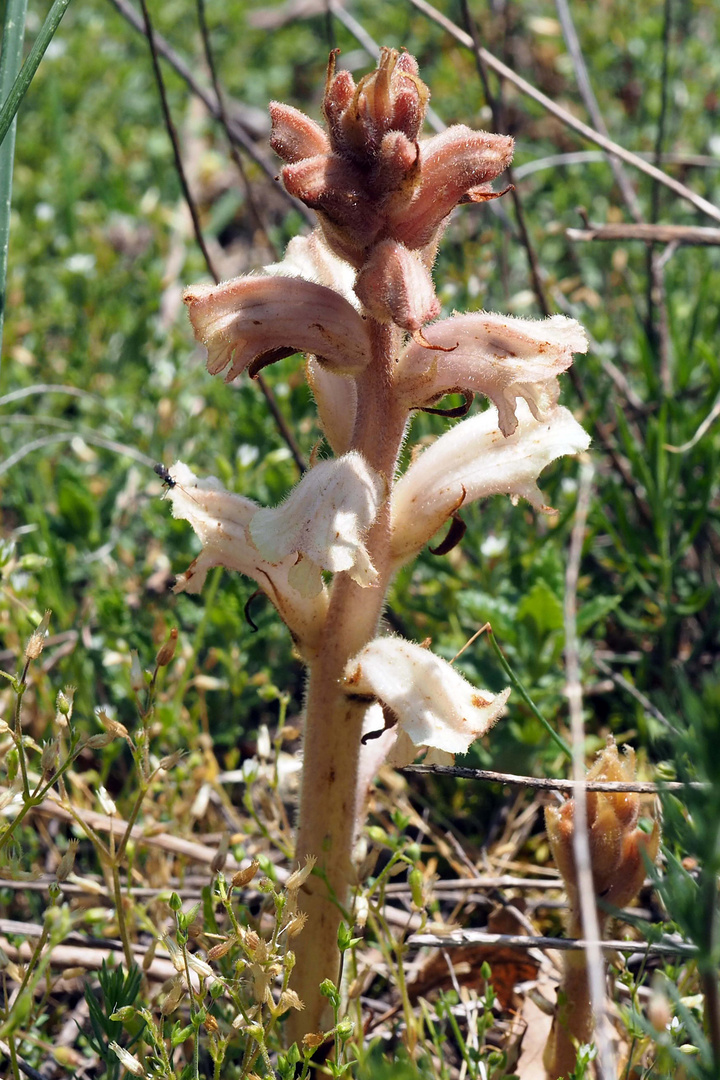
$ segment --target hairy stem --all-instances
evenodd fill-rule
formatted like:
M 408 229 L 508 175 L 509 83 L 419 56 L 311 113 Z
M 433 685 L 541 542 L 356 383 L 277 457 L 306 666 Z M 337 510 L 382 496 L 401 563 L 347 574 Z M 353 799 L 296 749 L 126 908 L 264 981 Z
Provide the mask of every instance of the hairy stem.
M 356 832 L 356 795 L 361 733 L 366 706 L 348 698 L 341 687 L 346 663 L 376 634 L 391 573 L 389 504 L 393 476 L 408 416 L 393 400 L 392 374 L 398 343 L 398 332 L 372 323 L 373 356 L 367 370 L 358 380 L 358 410 L 352 448 L 361 452 L 370 465 L 386 479 L 386 498 L 367 540 L 367 549 L 379 576 L 372 587 L 361 588 L 345 573 L 336 576 L 324 629 L 322 649 L 310 665 L 306 707 L 304 761 L 296 855 L 301 861 L 309 854 L 316 857 L 318 872 L 307 880 L 299 904 L 309 917 L 305 929 L 297 939 L 293 987 L 306 1005 L 302 1013 L 294 1012 L 288 1023 L 289 1041 L 300 1039 L 305 1033 L 329 1027 L 332 1021 L 318 987 L 326 977 L 338 982 L 340 957 L 337 945 L 337 932 L 352 880 L 351 854 Z

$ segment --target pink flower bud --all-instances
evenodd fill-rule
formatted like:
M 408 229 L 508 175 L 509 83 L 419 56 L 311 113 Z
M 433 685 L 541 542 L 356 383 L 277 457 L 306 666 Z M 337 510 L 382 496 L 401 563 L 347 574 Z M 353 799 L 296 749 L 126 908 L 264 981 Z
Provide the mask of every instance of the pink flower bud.
M 419 179 L 419 147 L 417 142 L 409 140 L 406 135 L 399 131 L 391 131 L 386 134 L 382 141 L 375 171 L 369 182 L 370 189 L 380 195 L 402 188 L 409 198 Z
M 325 95 L 323 102 L 323 112 L 326 118 L 330 133 L 330 139 L 334 149 L 337 139 L 337 134 L 341 117 L 352 101 L 356 91 L 356 85 L 350 72 L 345 70 L 335 71 L 336 61 L 340 50 L 336 49 L 331 52 L 329 60 Z
M 373 318 L 382 323 L 394 323 L 410 333 L 415 332 L 440 313 L 440 305 L 436 296 L 430 272 L 419 256 L 393 240 L 385 240 L 376 246 L 357 277 L 355 292 Z
M 353 164 L 334 154 L 316 156 L 284 167 L 282 171 L 283 182 L 286 190 L 310 208 L 323 213 L 334 225 L 351 233 L 356 245 L 371 244 L 382 225 L 382 217 L 368 193 L 363 175 Z
M 513 141 L 511 137 L 473 131 L 464 125 L 455 125 L 420 145 L 420 185 L 411 202 L 397 198 L 388 215 L 388 223 L 393 235 L 412 249 L 423 247 L 432 242 L 436 232 L 447 215 L 470 190 L 495 178 L 511 163 L 513 152 Z
M 325 101 L 325 113 L 329 123 L 333 149 L 361 160 L 367 160 L 376 154 L 384 136 L 389 131 L 401 131 L 411 140 L 415 140 L 421 128 L 429 95 L 427 88 L 417 75 L 417 62 L 407 54 L 399 54 L 395 49 L 383 48 L 376 70 L 363 77 L 350 95 L 352 80 L 343 72 L 334 75 L 329 85 Z
M 273 101 L 268 105 L 272 123 L 271 147 L 285 162 L 292 163 L 300 160 L 330 152 L 330 144 L 327 135 L 319 125 L 299 110 L 279 102 Z

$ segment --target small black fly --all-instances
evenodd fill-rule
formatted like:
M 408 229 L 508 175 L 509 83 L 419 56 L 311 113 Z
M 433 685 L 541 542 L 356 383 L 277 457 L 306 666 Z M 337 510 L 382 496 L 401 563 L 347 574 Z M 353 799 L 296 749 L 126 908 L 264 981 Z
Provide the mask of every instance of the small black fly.
M 176 486 L 176 482 L 172 477 L 168 468 L 162 463 L 154 464 L 154 471 L 159 476 L 163 483 L 167 488 L 172 488 Z

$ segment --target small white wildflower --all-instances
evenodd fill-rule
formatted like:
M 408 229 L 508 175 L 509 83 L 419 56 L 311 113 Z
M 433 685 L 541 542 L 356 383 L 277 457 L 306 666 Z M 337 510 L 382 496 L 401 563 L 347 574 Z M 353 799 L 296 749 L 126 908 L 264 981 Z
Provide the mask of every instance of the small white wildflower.
M 140 1061 L 117 1043 L 111 1040 L 109 1047 L 116 1056 L 125 1069 L 134 1076 L 140 1077 L 144 1077 L 146 1073 L 144 1068 Z

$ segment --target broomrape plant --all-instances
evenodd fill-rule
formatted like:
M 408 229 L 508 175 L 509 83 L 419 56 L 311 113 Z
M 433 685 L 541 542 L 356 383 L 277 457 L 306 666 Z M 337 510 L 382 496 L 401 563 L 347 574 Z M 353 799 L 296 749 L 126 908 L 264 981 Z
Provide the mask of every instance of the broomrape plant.
M 448 214 L 459 204 L 498 198 L 490 186 L 512 160 L 513 139 L 457 125 L 432 138 L 419 137 L 429 96 L 412 55 L 385 48 L 376 69 L 356 83 L 330 56 L 323 106 L 325 129 L 291 106 L 272 102 L 272 146 L 285 163 L 281 174 L 285 189 L 317 214 L 318 226 L 310 236 L 293 238 L 281 263 L 219 285 L 192 285 L 184 295 L 196 337 L 207 349 L 209 371 L 230 381 L 246 371 L 253 378 L 266 364 L 295 353 L 305 354 L 305 370 L 331 457 L 316 462 L 279 507 L 264 508 L 177 463 L 168 471 L 173 515 L 190 521 L 203 550 L 174 586 L 176 591 L 200 592 L 209 568 L 220 565 L 254 578 L 286 624 L 307 670 L 304 755 L 296 852 L 299 865 L 315 860 L 315 871 L 304 881 L 300 904 L 308 920 L 296 943 L 292 986 L 306 1006 L 290 1020 L 290 1039 L 327 1027 L 327 1002 L 319 985 L 339 975 L 337 932 L 354 874 L 351 857 L 368 785 L 384 760 L 406 765 L 425 747 L 433 760 L 447 761 L 489 730 L 505 708 L 510 688 L 497 695 L 474 686 L 426 647 L 378 632 L 388 586 L 399 567 L 414 558 L 448 520 L 454 537 L 460 509 L 472 502 L 500 492 L 547 511 L 536 480 L 550 461 L 587 449 L 589 438 L 567 409 L 558 405 L 558 377 L 587 346 L 584 331 L 576 321 L 559 315 L 537 322 L 477 311 L 442 319 L 431 272 Z M 476 391 L 490 399 L 492 408 L 457 423 L 397 476 L 399 455 L 414 410 L 432 408 L 449 392 L 463 392 L 467 407 Z

